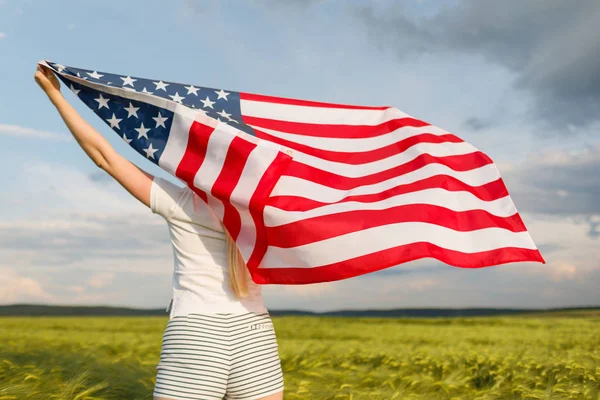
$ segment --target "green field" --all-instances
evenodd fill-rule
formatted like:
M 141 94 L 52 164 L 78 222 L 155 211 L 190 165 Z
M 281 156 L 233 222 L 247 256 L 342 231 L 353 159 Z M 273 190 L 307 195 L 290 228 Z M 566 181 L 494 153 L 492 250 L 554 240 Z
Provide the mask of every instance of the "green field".
M 390 319 L 311 317 L 272 317 L 277 334 L 285 382 L 284 399 L 600 399 L 600 316 L 594 313 L 582 314 L 570 313 L 553 316 L 543 315 L 483 318 L 425 319 Z M 165 317 L 6 317 L 0 319 L 0 399 L 150 399 L 160 352 L 161 336 L 167 321 Z

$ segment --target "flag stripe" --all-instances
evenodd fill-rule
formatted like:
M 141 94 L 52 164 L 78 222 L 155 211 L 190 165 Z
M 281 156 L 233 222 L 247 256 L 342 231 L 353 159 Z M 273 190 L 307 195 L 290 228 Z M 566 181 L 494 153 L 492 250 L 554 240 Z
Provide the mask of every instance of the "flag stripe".
M 327 108 L 353 109 L 358 110 L 384 110 L 391 107 L 385 106 L 363 106 L 339 104 L 302 100 L 272 96 L 248 93 L 240 92 L 240 98 L 244 100 L 262 102 L 296 105 Z
M 419 143 L 460 143 L 464 141 L 452 134 L 440 136 L 429 134 L 423 134 L 407 138 L 401 141 L 396 141 L 386 146 L 375 149 L 369 150 L 354 144 L 354 149 L 346 151 L 321 149 L 312 147 L 275 136 L 257 129 L 255 129 L 256 134 L 259 138 L 270 141 L 311 156 L 317 157 L 324 160 L 333 162 L 357 165 L 370 163 L 390 157 L 401 153 L 413 146 Z
M 262 228 L 255 225 L 253 216 L 250 211 L 250 201 L 258 187 L 262 177 L 273 163 L 280 151 L 270 146 L 259 143 L 252 150 L 248 156 L 240 177 L 237 184 L 233 190 L 230 198 L 231 204 L 235 206 L 239 213 L 241 221 L 240 232 L 236 241 L 241 254 L 247 263 L 257 243 L 257 230 Z M 262 188 L 262 193 L 266 192 L 266 188 Z M 268 187 L 269 194 L 273 187 Z M 286 159 L 290 159 L 289 155 L 285 155 Z M 271 186 L 277 181 L 270 182 Z M 266 203 L 266 198 L 262 200 Z
M 446 249 L 427 242 L 417 242 L 404 245 L 391 247 L 380 251 L 332 264 L 315 267 L 311 269 L 288 267 L 284 269 L 278 268 L 260 268 L 254 271 L 253 280 L 258 284 L 267 284 L 275 282 L 279 284 L 305 284 L 334 281 L 355 277 L 419 259 L 432 257 L 454 267 L 471 268 L 479 268 L 515 262 L 532 261 L 545 262 L 538 250 L 509 247 L 503 247 L 476 253 L 465 253 Z
M 292 249 L 269 246 L 263 261 L 265 266 L 271 268 L 295 267 L 300 268 L 310 268 L 342 262 L 346 260 L 394 247 L 419 242 L 428 242 L 445 249 L 466 253 L 476 253 L 504 247 L 514 247 L 534 250 L 535 246 L 527 232 L 519 232 L 515 233 L 496 227 L 463 232 L 453 230 L 442 226 L 419 222 L 402 222 L 369 228 L 296 247 Z
M 526 230 L 520 219 L 516 214 L 505 217 L 499 217 L 483 210 L 456 211 L 436 205 L 409 204 L 374 210 L 354 210 L 301 219 L 284 225 L 267 227 L 269 242 L 272 246 L 286 248 L 297 247 L 357 231 L 393 223 L 410 222 L 421 222 L 443 226 L 458 231 L 468 231 L 494 227 L 496 226 L 514 232 L 521 232 Z M 293 234 L 299 231 L 306 232 L 301 236 Z M 345 218 L 348 222 L 340 223 L 340 218 Z
M 407 135 L 419 128 L 426 130 L 430 128 L 434 132 L 443 130 L 435 128 L 424 122 L 410 118 L 400 118 L 381 123 L 377 125 L 362 124 L 358 123 L 353 125 L 329 124 L 310 122 L 305 121 L 313 121 L 312 117 L 306 120 L 292 122 L 285 120 L 275 120 L 244 115 L 243 119 L 245 123 L 253 127 L 264 130 L 271 130 L 289 134 L 302 135 L 308 138 L 314 137 L 321 138 L 354 139 L 377 138 L 404 129 Z
M 276 181 L 291 159 L 288 155 L 278 152 L 272 162 L 265 170 L 250 201 L 249 206 L 250 212 L 256 228 L 256 244 L 250 257 L 247 262 L 247 266 L 250 270 L 257 269 L 267 250 L 268 245 L 266 229 L 264 225 L 264 217 L 263 213 L 265 208 L 266 200 L 270 194 Z
M 284 175 L 280 178 L 273 193 L 274 196 L 293 196 L 307 198 L 320 202 L 329 203 L 341 201 L 351 196 L 374 194 L 388 190 L 403 184 L 413 183 L 437 175 L 445 175 L 453 177 L 470 186 L 475 187 L 489 183 L 498 179 L 499 175 L 495 166 L 491 164 L 467 171 L 455 171 L 443 164 L 429 164 L 419 169 L 402 174 L 389 174 L 389 176 L 378 176 L 369 181 L 363 179 L 349 180 L 345 182 L 339 182 L 338 187 L 343 183 L 345 187 L 337 188 L 316 183 L 307 176 L 308 180 L 302 177 Z M 294 172 L 291 165 L 285 173 Z M 319 180 L 328 183 L 333 182 L 333 180 Z M 298 166 L 294 162 L 292 167 Z M 320 174 L 326 178 L 326 174 Z
M 405 120 L 405 124 L 414 124 L 419 126 L 428 125 L 427 123 L 413 118 L 409 115 L 395 108 L 389 108 L 381 110 L 330 108 L 275 103 L 246 100 L 242 98 L 240 102 L 241 111 L 245 121 L 251 117 L 267 120 L 292 122 L 299 123 L 310 123 L 318 129 L 316 124 L 353 126 L 354 125 L 363 125 L 378 126 L 394 120 Z
M 199 188 L 204 187 L 212 189 L 224 166 L 224 159 L 223 154 L 227 154 L 229 148 L 232 141 L 236 136 L 228 132 L 219 129 L 219 125 L 214 129 L 207 127 L 211 131 L 206 146 L 197 148 L 200 153 L 204 153 L 204 159 L 197 171 L 194 177 L 194 186 Z M 200 146 L 204 146 L 203 142 Z
M 284 225 L 304 219 L 356 210 L 383 210 L 404 205 L 417 204 L 424 206 L 437 206 L 458 212 L 473 210 L 484 210 L 493 215 L 500 217 L 509 217 L 517 212 L 509 196 L 487 202 L 481 200 L 469 192 L 452 192 L 439 188 L 433 188 L 420 191 L 402 194 L 379 201 L 366 203 L 353 201 L 337 202 L 305 211 L 290 211 L 268 206 L 268 212 L 265 218 L 265 225 L 270 226 Z
M 452 156 L 460 156 L 468 154 L 476 153 L 478 160 L 476 160 L 478 167 L 483 163 L 487 164 L 491 161 L 481 153 L 466 142 L 460 143 L 419 143 L 410 147 L 409 149 L 399 154 L 383 159 L 368 163 L 356 165 L 330 161 L 321 159 L 298 151 L 293 151 L 293 157 L 297 164 L 302 164 L 314 171 L 317 170 L 327 174 L 333 174 L 339 176 L 333 181 L 349 181 L 344 178 L 363 178 L 371 181 L 373 177 L 380 174 L 385 175 L 391 171 L 395 171 L 414 160 L 420 157 L 430 156 L 437 160 L 446 158 Z M 458 163 L 454 163 L 459 168 L 463 170 L 471 166 Z M 322 177 L 317 175 L 313 178 L 323 182 Z M 463 162 L 466 160 L 459 160 Z
M 239 137 L 235 137 L 231 143 L 224 159 L 224 166 L 212 189 L 212 194 L 223 201 L 224 209 L 223 223 L 234 240 L 238 237 L 241 227 L 241 218 L 239 212 L 231 202 L 231 193 L 238 183 L 249 155 L 256 146 L 255 144 L 246 141 Z
M 186 150 L 176 170 L 176 176 L 188 183 L 189 188 L 195 188 L 193 184 L 194 176 L 203 163 L 206 153 L 210 136 L 214 128 L 195 121 L 191 125 Z M 194 191 L 206 202 L 208 202 L 206 192 L 198 188 Z
M 411 183 L 398 185 L 390 189 L 371 194 L 349 196 L 339 201 L 340 203 L 350 201 L 365 203 L 375 202 L 405 193 L 415 192 L 422 190 L 436 188 L 442 188 L 446 190 L 455 192 L 460 191 L 467 191 L 482 200 L 487 201 L 495 200 L 503 197 L 508 196 L 508 191 L 500 178 L 496 180 L 480 186 L 472 187 L 457 179 L 451 176 L 445 175 L 437 175 Z M 290 196 L 272 196 L 269 202 L 270 206 L 289 211 L 304 211 L 330 204 L 302 197 Z
M 344 138 L 310 136 L 280 131 L 259 126 L 253 126 L 254 129 L 260 131 L 261 134 L 271 135 L 280 139 L 317 149 L 344 152 L 349 152 L 358 151 L 365 152 L 382 148 L 412 137 L 422 135 L 431 135 L 440 136 L 453 135 L 445 130 L 431 126 L 417 127 L 407 127 L 399 128 L 383 135 L 372 137 Z
M 176 175 L 176 171 L 184 155 L 187 148 L 189 135 L 191 126 L 194 120 L 181 113 L 174 113 L 173 122 L 171 129 L 171 137 L 167 142 L 162 156 L 159 161 L 159 166 L 170 173 Z

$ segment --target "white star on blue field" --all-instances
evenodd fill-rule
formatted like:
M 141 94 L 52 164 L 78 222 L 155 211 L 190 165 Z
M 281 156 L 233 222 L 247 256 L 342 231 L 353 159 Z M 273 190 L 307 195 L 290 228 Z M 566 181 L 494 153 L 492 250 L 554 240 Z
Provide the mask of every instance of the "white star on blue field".
M 165 108 L 134 101 L 120 96 L 100 92 L 84 85 L 78 84 L 59 74 L 60 78 L 66 86 L 129 144 L 137 151 L 157 165 L 167 142 L 174 114 Z M 253 128 L 243 123 L 240 108 L 240 94 L 236 92 L 176 83 L 161 80 L 157 81 L 136 77 L 116 75 L 112 73 L 101 72 L 67 66 L 49 61 L 45 61 L 52 67 L 61 73 L 99 84 L 118 87 L 130 91 L 151 94 L 158 97 L 166 98 L 190 108 L 204 111 L 208 116 L 235 127 L 248 133 L 254 135 Z

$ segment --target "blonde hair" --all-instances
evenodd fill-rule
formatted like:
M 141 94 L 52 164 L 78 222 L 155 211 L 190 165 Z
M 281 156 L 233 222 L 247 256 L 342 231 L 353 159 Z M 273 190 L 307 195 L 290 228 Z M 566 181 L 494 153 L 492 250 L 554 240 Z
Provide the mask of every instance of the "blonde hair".
M 226 237 L 227 245 L 228 268 L 229 272 L 229 282 L 232 290 L 238 298 L 244 298 L 249 296 L 247 281 L 249 272 L 247 271 L 247 267 L 235 242 L 226 229 L 224 229 Z

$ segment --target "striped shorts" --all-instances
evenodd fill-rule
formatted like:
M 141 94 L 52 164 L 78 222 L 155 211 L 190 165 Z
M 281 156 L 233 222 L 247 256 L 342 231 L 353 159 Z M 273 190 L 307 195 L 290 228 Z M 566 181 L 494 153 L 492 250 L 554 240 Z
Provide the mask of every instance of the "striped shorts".
M 244 314 L 221 313 L 215 314 L 189 314 L 185 316 L 176 316 L 169 320 L 163 338 L 160 359 L 154 392 L 155 397 L 180 400 L 219 400 L 223 399 L 254 400 L 282 391 L 284 387 L 279 353 L 274 328 L 269 314 L 249 312 Z

